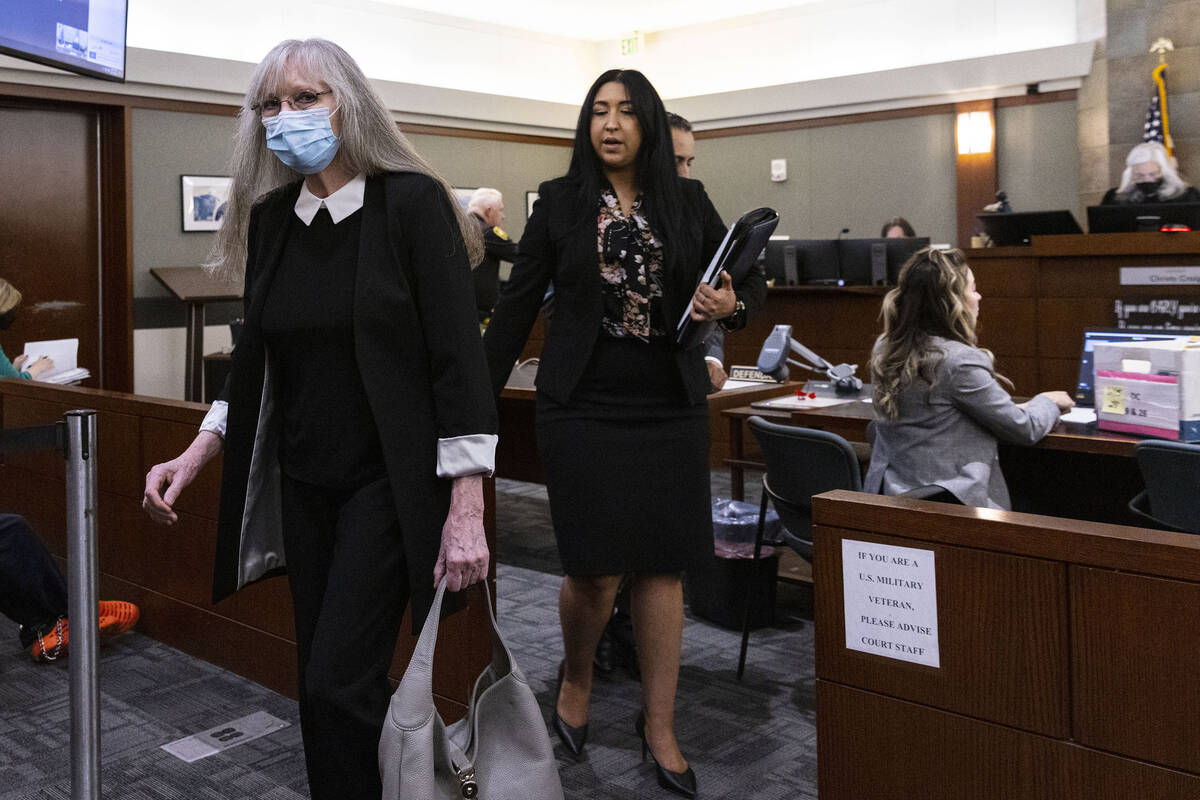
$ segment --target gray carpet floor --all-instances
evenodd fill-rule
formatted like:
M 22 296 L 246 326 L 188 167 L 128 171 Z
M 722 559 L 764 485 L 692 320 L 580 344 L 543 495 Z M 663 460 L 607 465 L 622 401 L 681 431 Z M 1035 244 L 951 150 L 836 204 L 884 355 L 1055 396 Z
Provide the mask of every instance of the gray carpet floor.
M 223 800 L 287 800 L 307 797 L 296 703 L 251 682 L 132 632 L 102 648 L 100 665 L 103 797 L 135 800 L 212 798 Z M 803 591 L 781 583 L 774 626 L 754 632 L 745 679 L 735 679 L 739 634 L 689 615 L 685 627 L 676 721 L 681 748 L 697 773 L 701 798 L 803 799 L 816 797 L 816 745 L 812 623 L 806 616 L 811 600 Z M 558 567 L 543 486 L 498 481 L 498 615 L 507 639 L 533 685 L 547 720 L 552 710 L 554 674 L 562 653 L 557 614 Z M 36 666 L 17 645 L 15 624 L 0 617 L 0 800 L 70 798 L 69 700 L 66 662 Z M 566 797 L 611 800 L 675 797 L 656 785 L 652 763 L 640 761 L 640 743 L 632 727 L 640 702 L 640 685 L 621 669 L 596 680 L 591 709 L 591 734 L 583 759 L 576 759 L 554 740 Z M 287 728 L 188 765 L 160 749 L 162 745 L 261 709 L 292 724 Z M 714 496 L 729 496 L 725 475 L 714 472 Z

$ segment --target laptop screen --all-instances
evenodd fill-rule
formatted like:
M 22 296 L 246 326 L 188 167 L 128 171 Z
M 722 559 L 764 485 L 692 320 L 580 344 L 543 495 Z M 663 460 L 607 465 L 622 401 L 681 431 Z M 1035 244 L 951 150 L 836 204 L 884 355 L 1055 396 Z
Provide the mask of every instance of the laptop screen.
M 1154 330 L 1150 329 L 1127 329 L 1091 329 L 1085 330 L 1077 387 L 1075 393 L 1075 399 L 1078 406 L 1085 407 L 1094 407 L 1094 349 L 1096 342 L 1132 342 L 1166 340 L 1183 338 L 1200 333 L 1197 329 Z

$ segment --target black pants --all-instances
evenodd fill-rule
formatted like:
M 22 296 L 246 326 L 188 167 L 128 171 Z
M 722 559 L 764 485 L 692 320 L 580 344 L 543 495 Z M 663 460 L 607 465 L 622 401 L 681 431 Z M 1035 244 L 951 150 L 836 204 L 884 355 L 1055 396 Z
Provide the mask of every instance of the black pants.
M 50 555 L 25 518 L 12 514 L 0 514 L 0 612 L 21 625 L 19 636 L 22 647 L 28 647 L 39 637 L 53 628 L 58 618 L 67 616 L 67 590 L 64 578 Z
M 389 483 L 385 477 L 354 490 L 332 490 L 283 477 L 282 490 L 284 543 L 294 608 L 298 647 L 299 705 L 310 792 L 313 800 L 378 800 L 382 792 L 377 759 L 378 743 L 391 692 L 387 676 L 409 592 L 400 528 Z

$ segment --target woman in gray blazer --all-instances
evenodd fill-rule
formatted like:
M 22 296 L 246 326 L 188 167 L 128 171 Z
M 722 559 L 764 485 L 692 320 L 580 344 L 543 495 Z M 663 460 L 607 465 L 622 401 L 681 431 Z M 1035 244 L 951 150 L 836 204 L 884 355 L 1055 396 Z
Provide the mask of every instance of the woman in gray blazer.
M 877 428 L 864 489 L 893 496 L 923 486 L 939 485 L 966 505 L 1005 509 L 1012 507 L 998 459 L 997 440 L 1030 446 L 1050 432 L 1062 412 L 1075 405 L 1066 391 L 1043 392 L 1025 403 L 1015 403 L 1001 383 L 1012 384 L 994 370 L 992 353 L 976 346 L 976 324 L 981 296 L 976 289 L 975 279 L 961 250 L 919 250 L 901 269 L 897 286 L 886 295 L 882 307 L 884 329 L 870 358 Z

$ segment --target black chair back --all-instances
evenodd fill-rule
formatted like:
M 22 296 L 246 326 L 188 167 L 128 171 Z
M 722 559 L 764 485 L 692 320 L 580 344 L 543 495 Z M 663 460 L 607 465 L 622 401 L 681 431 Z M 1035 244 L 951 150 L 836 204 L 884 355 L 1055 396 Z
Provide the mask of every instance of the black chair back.
M 1135 445 L 1135 456 L 1146 487 L 1145 493 L 1150 515 L 1156 521 L 1176 530 L 1200 534 L 1200 445 L 1163 440 L 1144 440 Z
M 857 457 L 849 442 L 840 436 L 824 431 L 774 423 L 758 416 L 751 416 L 748 421 L 761 447 L 766 467 L 764 486 L 770 494 L 784 526 L 794 537 L 811 543 L 811 499 L 814 495 L 836 489 L 862 490 L 862 483 Z

